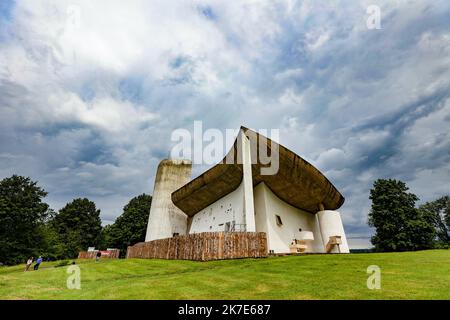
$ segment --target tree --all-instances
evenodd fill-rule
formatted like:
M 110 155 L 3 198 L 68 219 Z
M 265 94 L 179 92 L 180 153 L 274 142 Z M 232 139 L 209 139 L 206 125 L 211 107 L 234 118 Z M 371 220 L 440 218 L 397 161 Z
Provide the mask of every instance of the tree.
M 423 212 L 415 208 L 415 202 L 419 200 L 416 195 L 407 192 L 409 189 L 404 182 L 393 179 L 379 179 L 374 182 L 373 189 L 370 190 L 370 198 L 372 201 L 372 206 L 369 215 L 369 226 L 374 227 L 376 232 L 372 239 L 372 243 L 377 251 L 402 251 L 427 249 L 432 247 L 435 236 L 435 231 L 431 217 Z
M 28 177 L 15 175 L 0 181 L 0 262 L 7 264 L 14 264 L 22 262 L 31 256 L 36 256 L 40 254 L 40 250 L 42 246 L 42 231 L 40 227 L 48 214 L 49 205 L 43 202 L 43 200 L 47 193 L 33 181 Z
M 136 243 L 144 241 L 146 232 L 148 219 L 152 198 L 150 195 L 142 194 L 131 199 L 127 205 L 123 208 L 123 214 L 117 218 L 114 224 L 105 227 L 104 238 L 109 247 L 114 247 L 121 250 L 121 257 L 126 254 L 127 247 Z
M 55 260 L 62 259 L 66 258 L 64 251 L 64 246 L 60 239 L 58 234 L 53 225 L 53 221 L 57 213 L 52 209 L 48 209 L 45 221 L 39 224 L 38 228 L 41 235 L 41 247 L 40 254 L 47 259 L 51 260 Z
M 104 226 L 101 231 L 100 241 L 99 246 L 100 249 L 104 249 L 113 247 L 113 244 L 111 236 L 111 230 L 112 224 L 111 224 Z
M 450 197 L 448 196 L 446 196 L 446 207 L 444 215 L 444 220 L 446 224 L 448 230 L 450 231 Z
M 446 245 L 450 244 L 450 234 L 449 236 L 450 228 L 450 196 L 444 196 L 440 198 L 430 202 L 428 202 L 420 206 L 419 209 L 423 215 L 430 217 L 436 230 L 436 233 L 439 243 Z
M 62 242 L 64 253 L 64 257 L 59 258 L 75 258 L 80 250 L 85 250 L 90 246 L 96 246 L 100 243 L 101 229 L 100 210 L 97 210 L 95 203 L 85 198 L 78 198 L 69 203 L 63 208 L 59 212 L 52 221 L 51 225 L 57 233 L 60 241 Z

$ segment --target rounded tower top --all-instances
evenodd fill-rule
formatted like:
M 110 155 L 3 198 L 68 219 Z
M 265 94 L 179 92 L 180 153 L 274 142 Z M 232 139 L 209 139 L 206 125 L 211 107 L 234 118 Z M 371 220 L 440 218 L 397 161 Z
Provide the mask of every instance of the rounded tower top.
M 159 163 L 158 167 L 164 166 L 177 165 L 192 165 L 192 161 L 187 159 L 164 159 Z

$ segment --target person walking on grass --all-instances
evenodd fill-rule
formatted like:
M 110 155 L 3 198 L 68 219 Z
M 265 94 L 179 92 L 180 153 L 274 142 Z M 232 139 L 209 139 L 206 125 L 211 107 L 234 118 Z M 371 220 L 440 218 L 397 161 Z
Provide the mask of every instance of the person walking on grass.
M 27 260 L 25 269 L 24 271 L 26 271 L 24 272 L 28 271 L 33 262 L 33 257 L 31 257 Z
M 34 266 L 34 270 L 38 270 L 39 267 L 42 261 L 42 257 L 40 255 L 39 257 L 36 261 L 36 264 Z
M 100 259 L 101 255 L 101 251 L 98 251 L 96 255 L 96 261 L 97 263 Z

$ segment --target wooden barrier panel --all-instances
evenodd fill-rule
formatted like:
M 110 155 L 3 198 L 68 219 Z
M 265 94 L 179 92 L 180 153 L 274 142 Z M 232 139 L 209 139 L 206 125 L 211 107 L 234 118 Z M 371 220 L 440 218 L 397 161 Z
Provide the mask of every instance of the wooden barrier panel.
M 126 258 L 148 258 L 171 259 L 206 261 L 213 260 L 243 258 L 254 258 L 267 257 L 267 241 L 265 232 L 206 232 L 199 233 L 138 243 L 133 246 L 128 246 Z
M 120 250 L 118 249 L 112 249 L 114 250 L 100 251 L 102 252 L 101 259 L 106 259 L 104 258 L 111 259 L 118 259 L 119 257 Z M 79 252 L 78 259 L 95 259 L 98 251 L 100 250 L 95 250 L 93 251 L 83 251 Z

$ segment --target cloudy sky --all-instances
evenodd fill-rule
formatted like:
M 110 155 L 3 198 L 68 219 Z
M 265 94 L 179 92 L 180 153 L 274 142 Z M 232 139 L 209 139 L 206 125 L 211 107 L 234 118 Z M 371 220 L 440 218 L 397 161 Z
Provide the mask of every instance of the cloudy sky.
M 123 205 L 132 197 L 144 192 L 151 194 L 156 165 L 168 155 L 171 147 L 171 132 L 177 128 L 192 129 L 194 120 L 202 120 L 204 128 L 237 128 L 241 125 L 253 128 L 280 128 L 280 142 L 309 161 L 325 174 L 347 198 L 341 211 L 349 237 L 368 236 L 367 216 L 370 206 L 367 193 L 376 178 L 395 178 L 404 180 L 423 202 L 450 192 L 450 6 L 449 0 L 323 1 L 140 1 L 85 0 L 24 1 L 0 0 L 0 179 L 15 174 L 30 176 L 49 192 L 47 200 L 55 210 L 76 197 L 87 197 L 95 201 L 101 210 L 104 223 L 110 223 L 121 213 Z M 373 4 L 378 5 L 381 13 L 381 29 L 369 29 L 367 7 Z M 196 176 L 206 168 L 195 167 Z

